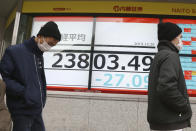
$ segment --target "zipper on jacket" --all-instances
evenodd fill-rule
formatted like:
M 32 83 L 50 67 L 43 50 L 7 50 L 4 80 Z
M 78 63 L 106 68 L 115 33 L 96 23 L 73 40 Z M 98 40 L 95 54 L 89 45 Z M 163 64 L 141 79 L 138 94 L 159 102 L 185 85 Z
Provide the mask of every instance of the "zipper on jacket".
M 40 88 L 41 99 L 42 109 L 43 111 L 43 106 L 42 93 L 41 85 L 38 73 L 37 64 L 36 60 L 36 56 L 34 54 L 34 59 L 36 70 L 37 75 Z

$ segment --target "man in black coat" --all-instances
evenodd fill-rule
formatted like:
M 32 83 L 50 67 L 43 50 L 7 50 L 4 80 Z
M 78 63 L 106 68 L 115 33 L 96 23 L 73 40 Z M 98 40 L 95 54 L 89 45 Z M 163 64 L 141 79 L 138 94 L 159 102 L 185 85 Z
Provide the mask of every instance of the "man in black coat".
M 155 56 L 150 70 L 148 88 L 148 108 L 147 117 L 151 130 L 166 130 L 168 131 L 181 130 L 184 128 L 191 126 L 190 121 L 192 116 L 192 112 L 190 104 L 185 81 L 180 61 L 178 52 L 182 49 L 182 45 L 183 45 L 181 40 L 182 36 L 182 29 L 175 24 L 167 22 L 168 23 L 158 23 L 158 41 L 159 39 L 158 48 L 158 52 Z
M 46 82 L 44 70 L 43 56 L 43 52 L 50 50 L 50 48 L 56 45 L 60 41 L 61 37 L 57 24 L 51 21 L 43 26 L 38 33 L 36 38 L 34 35 L 31 39 L 27 40 L 22 44 L 18 44 L 7 48 L 3 57 L 0 63 L 0 72 L 6 84 L 7 105 L 10 112 L 13 123 L 13 131 L 45 131 L 44 123 L 42 117 L 42 111 L 45 105 L 46 99 Z

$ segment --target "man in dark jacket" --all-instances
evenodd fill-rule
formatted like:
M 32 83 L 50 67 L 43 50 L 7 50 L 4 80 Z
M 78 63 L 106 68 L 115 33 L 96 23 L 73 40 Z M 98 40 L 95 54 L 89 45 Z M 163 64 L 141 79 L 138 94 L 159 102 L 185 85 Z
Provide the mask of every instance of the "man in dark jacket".
M 181 130 L 184 128 L 191 126 L 190 122 L 192 114 L 189 99 L 187 94 L 187 90 L 185 81 L 183 73 L 181 66 L 178 52 L 182 47 L 182 40 L 181 42 L 182 33 L 181 35 L 182 30 L 175 24 L 167 22 L 169 23 L 158 23 L 158 41 L 159 39 L 158 47 L 158 52 L 155 56 L 152 64 L 149 76 L 148 91 L 148 107 L 147 118 L 149 123 L 152 130 L 172 130 Z
M 46 100 L 46 82 L 44 70 L 43 56 L 43 52 L 48 51 L 51 47 L 56 45 L 60 41 L 61 37 L 57 24 L 51 21 L 43 26 L 38 33 L 37 37 L 33 37 L 22 44 L 18 44 L 7 48 L 0 64 L 0 72 L 6 84 L 7 105 L 12 117 L 13 123 L 13 131 L 45 131 L 45 129 L 42 117 L 42 111 L 44 107 Z

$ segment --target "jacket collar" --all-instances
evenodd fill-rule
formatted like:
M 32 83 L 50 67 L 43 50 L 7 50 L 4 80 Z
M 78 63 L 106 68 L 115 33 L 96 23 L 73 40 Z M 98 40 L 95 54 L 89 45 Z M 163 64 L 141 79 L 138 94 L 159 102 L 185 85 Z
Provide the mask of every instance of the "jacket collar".
M 158 51 L 165 50 L 169 50 L 173 51 L 177 53 L 179 53 L 179 50 L 169 41 L 165 40 L 161 40 L 160 42 L 159 40 L 158 47 Z
M 34 37 L 30 37 L 32 38 L 24 42 L 24 45 L 33 53 L 37 55 L 43 55 L 43 53 L 38 47 L 36 42 L 35 41 L 35 37 L 33 36 Z

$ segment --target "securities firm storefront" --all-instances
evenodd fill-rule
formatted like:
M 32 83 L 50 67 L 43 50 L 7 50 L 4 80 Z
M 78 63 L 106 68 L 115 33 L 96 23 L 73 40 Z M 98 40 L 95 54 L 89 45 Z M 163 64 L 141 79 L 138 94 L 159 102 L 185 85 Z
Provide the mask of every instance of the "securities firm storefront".
M 112 93 L 135 94 L 147 94 L 147 90 L 148 76 L 150 65 L 157 50 L 157 24 L 162 21 L 165 22 L 172 22 L 177 24 L 183 29 L 183 36 L 182 40 L 184 45 L 183 49 L 180 53 L 181 62 L 190 96 L 196 96 L 196 8 L 196 4 L 173 3 L 157 2 L 129 2 L 121 1 L 117 2 L 111 1 L 23 1 L 19 13 L 21 10 L 21 15 L 16 15 L 15 22 L 18 22 L 18 29 L 15 34 L 16 39 L 14 43 L 21 43 L 26 39 L 34 35 L 35 37 L 41 27 L 48 21 L 55 21 L 58 25 L 62 34 L 62 38 L 58 45 L 48 52 L 44 53 L 45 61 L 45 68 L 48 86 L 50 90 L 99 92 Z M 15 15 L 11 15 L 7 23 L 7 27 L 13 20 Z M 18 13 L 16 8 L 14 13 Z

